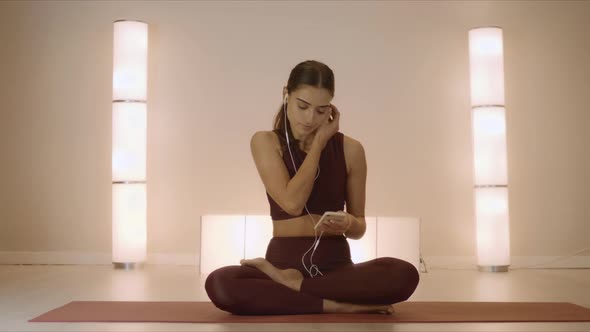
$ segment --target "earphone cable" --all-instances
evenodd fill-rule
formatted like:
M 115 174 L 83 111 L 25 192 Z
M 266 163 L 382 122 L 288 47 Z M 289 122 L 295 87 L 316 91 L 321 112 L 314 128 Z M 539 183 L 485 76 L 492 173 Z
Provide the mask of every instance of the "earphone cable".
M 315 227 L 315 222 L 311 214 L 308 209 L 306 203 L 304 206 L 306 211 L 310 217 L 312 221 L 314 228 L 314 241 L 312 245 L 305 253 L 302 257 L 302 263 L 305 269 L 310 275 L 313 279 L 318 273 L 323 276 L 323 275 L 317 266 L 313 264 L 313 255 L 320 241 L 323 234 L 323 230 L 320 234 L 319 239 L 317 236 L 317 230 Z M 285 121 L 285 134 L 287 142 L 287 145 L 295 173 L 295 175 L 298 171 L 294 161 L 293 155 L 290 148 L 290 142 L 287 129 L 287 122 L 286 99 L 283 104 L 284 115 Z M 313 247 L 313 250 L 310 259 L 310 268 L 308 269 L 304 261 L 304 259 L 307 254 Z M 318 164 L 318 170 L 313 182 L 319 177 L 320 171 L 320 167 Z M 315 268 L 315 274 L 311 271 Z

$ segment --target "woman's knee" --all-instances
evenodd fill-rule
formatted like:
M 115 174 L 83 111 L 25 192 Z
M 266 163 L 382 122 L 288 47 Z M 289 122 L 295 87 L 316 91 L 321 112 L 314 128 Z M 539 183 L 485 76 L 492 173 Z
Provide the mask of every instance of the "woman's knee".
M 205 282 L 205 289 L 207 294 L 215 306 L 222 310 L 232 312 L 239 304 L 238 298 L 236 296 L 236 290 L 232 283 L 235 278 L 235 266 L 227 266 L 215 270 L 208 275 Z
M 417 269 L 412 263 L 406 262 L 405 273 L 405 293 L 403 301 L 407 300 L 416 290 L 419 283 L 420 277 L 419 271 Z
M 403 260 L 391 257 L 383 257 L 378 258 L 383 268 L 384 274 L 390 280 L 389 295 L 398 301 L 405 301 L 413 294 L 419 282 L 420 277 L 419 272 L 413 264 Z

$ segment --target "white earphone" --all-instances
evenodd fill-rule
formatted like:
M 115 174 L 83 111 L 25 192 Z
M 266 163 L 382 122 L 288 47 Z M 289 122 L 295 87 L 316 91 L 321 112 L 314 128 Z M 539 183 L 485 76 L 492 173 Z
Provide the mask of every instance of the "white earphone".
M 320 241 L 323 234 L 323 230 L 320 234 L 319 239 L 317 236 L 317 230 L 314 226 L 314 242 L 312 245 L 305 253 L 302 257 L 302 263 L 307 272 L 308 272 L 313 279 L 318 273 L 323 276 L 323 275 L 317 266 L 313 264 L 313 255 Z M 286 105 L 288 98 L 288 94 L 285 95 L 283 106 L 285 122 L 285 134 L 289 151 L 295 172 L 296 174 L 297 170 L 295 165 L 293 156 L 290 147 L 290 143 L 288 134 L 287 129 L 287 114 Z M 307 253 L 313 248 L 310 258 L 310 263 L 311 265 L 309 270 L 305 264 L 304 259 Z M 313 182 L 319 177 L 320 168 L 318 164 L 318 172 Z M 309 216 L 313 219 L 305 203 L 305 208 Z M 316 268 L 315 269 L 316 273 L 312 273 L 312 269 Z

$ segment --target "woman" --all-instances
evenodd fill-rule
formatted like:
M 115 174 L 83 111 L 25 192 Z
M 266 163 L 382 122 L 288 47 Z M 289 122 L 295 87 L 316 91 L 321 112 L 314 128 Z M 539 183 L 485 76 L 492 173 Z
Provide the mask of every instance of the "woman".
M 352 263 L 347 238 L 360 239 L 365 231 L 365 190 L 367 169 L 363 146 L 357 141 L 339 132 L 340 111 L 330 103 L 334 95 L 334 75 L 329 67 L 317 61 L 304 61 L 291 70 L 287 86 L 283 90 L 283 104 L 275 119 L 274 131 L 261 131 L 254 134 L 251 140 L 251 150 L 257 169 L 266 189 L 273 221 L 273 237 L 268 245 L 265 258 L 245 259 L 238 265 L 222 267 L 210 273 L 206 280 L 205 287 L 209 297 L 218 308 L 238 315 L 254 315 L 369 312 L 391 314 L 395 303 L 407 300 L 416 288 L 419 281 L 419 273 L 411 263 L 391 257 L 383 257 L 356 264 Z M 343 217 L 330 219 L 314 228 L 325 211 L 343 211 L 345 203 L 347 207 Z M 316 245 L 317 233 L 321 244 Z

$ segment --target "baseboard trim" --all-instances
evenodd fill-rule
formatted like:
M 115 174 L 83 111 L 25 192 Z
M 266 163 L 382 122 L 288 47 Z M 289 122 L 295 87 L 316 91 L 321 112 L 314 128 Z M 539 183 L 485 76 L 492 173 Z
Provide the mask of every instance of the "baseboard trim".
M 511 256 L 509 269 L 532 268 L 544 269 L 555 268 L 569 269 L 580 268 L 590 268 L 590 256 L 573 256 L 569 257 L 557 256 Z M 427 269 L 468 269 L 477 270 L 477 257 L 473 256 L 423 256 Z
M 0 264 L 5 265 L 100 265 L 112 265 L 112 254 L 107 252 L 71 252 L 67 251 L 43 252 L 5 252 L 0 251 Z M 180 265 L 199 266 L 199 257 L 195 254 L 190 254 L 180 253 L 176 254 L 160 253 L 148 253 L 147 258 L 147 264 L 158 265 Z
M 5 265 L 112 265 L 112 253 L 104 252 L 83 252 L 65 251 L 43 252 L 18 252 L 0 251 L 0 264 Z M 570 257 L 554 256 L 512 256 L 510 269 L 527 268 L 590 268 L 590 256 L 574 256 Z M 435 269 L 470 269 L 477 270 L 477 260 L 475 256 L 422 256 L 428 270 Z M 178 253 L 148 253 L 146 263 L 153 265 L 178 265 L 199 266 L 200 258 L 197 254 Z

